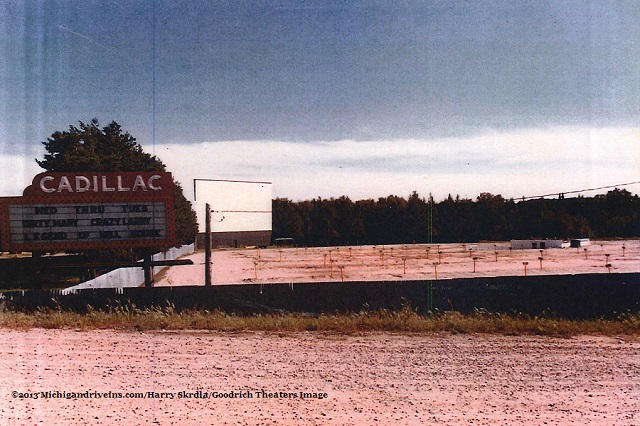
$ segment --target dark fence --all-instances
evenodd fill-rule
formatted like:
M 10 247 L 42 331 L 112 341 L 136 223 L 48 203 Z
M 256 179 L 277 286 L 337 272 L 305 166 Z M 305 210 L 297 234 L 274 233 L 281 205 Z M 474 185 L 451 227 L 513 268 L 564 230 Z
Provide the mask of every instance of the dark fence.
M 271 312 L 297 312 L 316 313 L 357 312 L 362 310 L 399 309 L 408 305 L 423 313 L 429 310 L 471 312 L 477 309 L 484 309 L 491 312 L 523 313 L 531 315 L 548 314 L 566 318 L 584 318 L 613 317 L 626 312 L 640 312 L 640 273 L 623 274 L 594 274 L 522 277 L 494 277 L 432 281 L 383 281 L 369 282 L 223 285 L 210 287 L 171 287 L 80 290 L 75 294 L 61 295 L 54 291 L 22 291 L 3 293 L 6 308 L 28 312 L 41 307 L 68 309 L 81 312 L 89 305 L 96 309 L 133 304 L 138 308 L 173 306 L 177 310 L 197 308 L 247 314 Z

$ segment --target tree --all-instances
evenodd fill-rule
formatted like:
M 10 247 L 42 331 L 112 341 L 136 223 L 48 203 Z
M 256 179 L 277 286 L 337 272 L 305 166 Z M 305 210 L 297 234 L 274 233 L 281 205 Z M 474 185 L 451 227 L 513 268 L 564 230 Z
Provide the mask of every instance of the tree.
M 303 230 L 303 221 L 299 214 L 296 204 L 286 198 L 277 198 L 272 201 L 273 221 L 273 238 L 294 238 L 298 244 L 305 240 L 305 236 Z
M 42 160 L 35 160 L 41 167 L 50 172 L 127 172 L 131 171 L 166 172 L 166 166 L 156 157 L 144 152 L 133 136 L 123 131 L 120 125 L 114 121 L 101 129 L 98 120 L 94 118 L 90 123 L 80 122 L 79 127 L 71 126 L 68 131 L 56 132 L 49 138 L 43 144 L 47 152 Z M 176 239 L 178 245 L 193 243 L 198 230 L 196 214 L 193 210 L 191 204 L 184 195 L 181 185 L 174 180 L 174 200 Z
M 427 201 L 423 198 L 420 198 L 417 192 L 413 191 L 409 197 L 407 203 L 407 215 L 405 229 L 404 242 L 414 242 L 423 243 L 428 242 L 429 232 L 429 213 Z

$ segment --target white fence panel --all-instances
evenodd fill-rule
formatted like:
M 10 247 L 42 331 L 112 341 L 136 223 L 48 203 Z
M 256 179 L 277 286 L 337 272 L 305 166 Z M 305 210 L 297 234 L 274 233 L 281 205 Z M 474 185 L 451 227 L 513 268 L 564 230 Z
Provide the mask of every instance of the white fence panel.
M 96 288 L 111 288 L 138 287 L 144 283 L 144 272 L 141 266 L 136 268 L 121 268 L 111 271 L 96 278 L 65 289 L 61 290 L 62 294 L 74 293 L 76 290 Z M 185 255 L 195 252 L 195 244 L 188 245 L 170 249 L 165 252 L 157 253 L 151 257 L 154 261 L 161 260 L 173 260 Z M 153 274 L 158 273 L 163 267 L 158 266 L 153 268 Z

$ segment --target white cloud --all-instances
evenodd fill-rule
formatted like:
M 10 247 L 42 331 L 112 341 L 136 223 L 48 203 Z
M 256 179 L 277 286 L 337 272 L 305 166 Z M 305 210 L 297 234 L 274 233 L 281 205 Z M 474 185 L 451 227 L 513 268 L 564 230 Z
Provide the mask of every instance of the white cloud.
M 274 182 L 274 195 L 296 199 L 347 195 L 354 199 L 375 198 L 392 194 L 406 196 L 415 190 L 424 196 L 433 193 L 438 200 L 450 193 L 473 198 L 481 192 L 499 193 L 507 197 L 544 194 L 640 180 L 640 128 L 601 128 L 559 127 L 546 129 L 529 129 L 507 132 L 490 131 L 470 138 L 412 139 L 380 141 L 354 141 L 348 140 L 325 142 L 244 141 L 206 142 L 190 145 L 156 145 L 156 152 L 186 189 L 191 189 L 193 178 L 254 180 L 268 180 Z M 631 187 L 632 192 L 639 192 L 637 187 Z
M 526 129 L 504 132 L 490 131 L 469 138 L 413 139 L 378 141 L 353 141 L 349 140 L 320 142 L 246 141 L 208 142 L 186 145 L 172 144 L 156 145 L 155 153 L 182 184 L 188 198 L 193 199 L 193 178 L 272 181 L 275 196 L 299 200 L 321 196 L 325 198 L 346 195 L 353 199 L 376 198 L 391 195 L 407 196 L 415 189 L 422 197 L 432 193 L 438 201 L 450 194 L 474 198 L 482 191 L 515 198 L 636 181 L 640 181 L 640 128 L 610 128 L 558 127 L 543 129 Z M 1 196 L 19 196 L 35 174 L 41 171 L 33 159 L 14 155 L 0 156 L 3 177 L 0 181 Z M 631 192 L 640 193 L 640 185 L 627 187 Z
M 0 154 L 0 161 L 2 177 L 0 180 L 0 196 L 18 196 L 22 195 L 24 189 L 31 184 L 33 176 L 43 171 L 31 157 L 27 158 L 23 156 L 12 154 Z

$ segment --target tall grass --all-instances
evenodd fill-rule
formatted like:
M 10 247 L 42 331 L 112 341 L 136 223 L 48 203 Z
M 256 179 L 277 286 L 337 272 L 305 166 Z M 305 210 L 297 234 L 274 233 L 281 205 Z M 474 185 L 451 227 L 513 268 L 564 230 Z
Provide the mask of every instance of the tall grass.
M 216 311 L 196 310 L 176 311 L 173 307 L 140 309 L 132 305 L 113 307 L 107 310 L 95 310 L 88 306 L 85 314 L 59 309 L 40 309 L 31 313 L 3 310 L 0 314 L 0 327 L 16 329 L 42 328 L 53 329 L 77 329 L 86 330 L 103 329 L 126 330 L 202 330 L 290 332 L 315 331 L 328 333 L 349 334 L 365 332 L 388 332 L 430 334 L 441 333 L 477 333 L 507 335 L 540 335 L 568 337 L 581 334 L 594 335 L 628 335 L 640 337 L 640 313 L 621 315 L 615 319 L 571 320 L 547 316 L 530 316 L 522 314 L 507 314 L 478 311 L 471 314 L 462 314 L 458 312 L 437 312 L 431 315 L 423 315 L 408 307 L 398 310 L 363 311 L 356 313 L 310 315 L 299 313 L 240 315 Z

